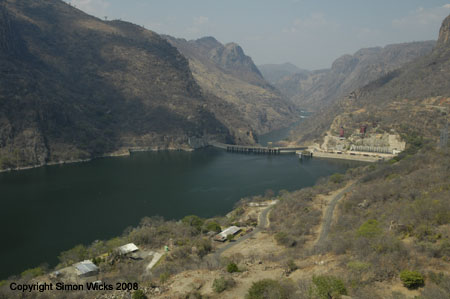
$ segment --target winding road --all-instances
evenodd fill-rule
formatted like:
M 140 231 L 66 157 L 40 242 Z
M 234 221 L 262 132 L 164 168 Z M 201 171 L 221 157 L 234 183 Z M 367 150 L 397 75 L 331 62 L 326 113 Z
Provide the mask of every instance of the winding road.
M 333 197 L 329 203 L 323 219 L 322 222 L 322 226 L 319 237 L 318 238 L 314 246 L 315 248 L 319 248 L 324 245 L 324 243 L 328 236 L 332 221 L 334 212 L 334 210 L 339 200 L 349 191 L 354 188 L 357 182 L 354 182 L 345 188 Z
M 322 221 L 322 225 L 319 237 L 314 245 L 315 248 L 319 248 L 324 245 L 325 241 L 327 238 L 331 227 L 334 211 L 337 204 L 344 196 L 348 192 L 353 189 L 358 182 L 353 182 L 342 190 L 331 199 L 327 207 L 324 217 Z M 270 205 L 261 212 L 258 219 L 258 224 L 254 230 L 235 241 L 230 242 L 213 253 L 213 257 L 216 261 L 220 261 L 221 255 L 226 251 L 236 245 L 250 238 L 255 234 L 266 228 L 268 223 L 267 216 L 273 205 Z

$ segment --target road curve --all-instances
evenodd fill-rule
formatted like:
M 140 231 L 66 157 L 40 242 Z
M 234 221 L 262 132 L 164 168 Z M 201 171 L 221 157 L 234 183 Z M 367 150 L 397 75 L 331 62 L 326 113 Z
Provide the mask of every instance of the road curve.
M 328 236 L 332 221 L 333 217 L 334 210 L 339 200 L 349 191 L 355 186 L 356 182 L 350 185 L 333 197 L 329 204 L 325 213 L 324 218 L 322 221 L 322 228 L 319 237 L 316 242 L 315 247 L 315 248 L 319 248 L 324 245 L 325 240 Z

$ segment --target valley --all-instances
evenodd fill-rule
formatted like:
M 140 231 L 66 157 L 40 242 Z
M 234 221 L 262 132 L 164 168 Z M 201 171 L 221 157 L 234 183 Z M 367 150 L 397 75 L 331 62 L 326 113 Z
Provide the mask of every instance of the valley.
M 412 3 L 370 3 L 371 9 L 336 2 L 318 3 L 240 3 L 238 10 L 231 3 L 137 2 L 58 0 L 0 0 L 0 221 L 2 245 L 0 249 L 0 298 L 128 298 L 203 299 L 210 298 L 283 299 L 391 298 L 438 299 L 450 297 L 450 146 L 447 138 L 450 115 L 450 5 L 433 0 L 418 8 Z

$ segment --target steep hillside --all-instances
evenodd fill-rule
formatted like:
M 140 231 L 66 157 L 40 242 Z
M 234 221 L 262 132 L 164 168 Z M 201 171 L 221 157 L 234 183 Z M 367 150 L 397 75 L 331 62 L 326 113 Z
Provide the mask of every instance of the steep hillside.
M 299 142 L 321 138 L 326 130 L 337 131 L 341 126 L 351 131 L 359 130 L 360 126 L 367 125 L 370 132 L 384 132 L 395 131 L 406 136 L 415 135 L 437 141 L 443 127 L 449 121 L 450 105 L 450 44 L 448 40 L 450 17 L 446 17 L 442 25 L 438 41 L 436 46 L 430 54 L 412 61 L 401 68 L 391 72 L 359 89 L 355 90 L 332 106 L 322 110 L 312 118 L 302 124 L 302 128 L 297 130 L 293 139 Z
M 238 110 L 238 116 L 250 124 L 251 132 L 260 134 L 289 125 L 297 119 L 297 112 L 295 106 L 268 83 L 264 79 L 250 57 L 246 56 L 240 46 L 234 43 L 223 45 L 211 36 L 192 41 L 165 36 L 167 40 L 179 50 L 183 55 L 187 57 L 194 77 L 203 90 L 225 100 Z M 222 122 L 227 123 L 226 118 Z
M 294 65 L 290 63 L 285 63 L 281 64 L 269 64 L 259 65 L 258 68 L 262 74 L 265 79 L 270 83 L 274 85 L 278 83 L 282 78 L 296 74 L 308 74 L 310 71 L 301 69 Z
M 372 81 L 386 74 L 419 57 L 430 53 L 435 43 L 434 41 L 428 41 L 389 45 L 383 48 L 379 47 L 362 49 L 351 55 L 345 55 L 335 60 L 330 69 L 320 70 L 307 73 L 303 72 L 289 76 L 284 77 L 274 84 L 282 92 L 291 97 L 293 101 L 302 107 L 312 110 L 316 110 L 326 105 L 356 89 L 362 87 Z
M 115 152 L 133 147 L 158 148 L 185 148 L 199 145 L 209 137 L 217 139 L 233 141 L 228 130 L 214 115 L 223 113 L 231 115 L 229 123 L 233 123 L 234 108 L 218 99 L 205 97 L 192 75 L 187 61 L 177 50 L 155 33 L 132 24 L 120 21 L 105 22 L 84 13 L 59 0 L 1 0 L 0 5 L 0 121 L 0 168 L 5 168 L 43 164 L 56 161 L 82 159 Z M 235 124 L 245 126 L 238 119 Z

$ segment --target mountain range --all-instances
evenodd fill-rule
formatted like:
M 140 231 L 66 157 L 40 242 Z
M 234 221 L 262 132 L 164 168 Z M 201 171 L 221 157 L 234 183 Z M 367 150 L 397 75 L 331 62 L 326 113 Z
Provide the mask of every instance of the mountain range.
M 360 126 L 367 125 L 372 132 L 398 132 L 409 144 L 415 137 L 427 139 L 433 142 L 437 142 L 443 129 L 449 121 L 450 109 L 450 43 L 449 39 L 450 25 L 450 15 L 442 23 L 437 43 L 430 53 L 415 59 L 369 83 L 360 88 L 355 89 L 328 106 L 323 107 L 312 117 L 306 121 L 293 133 L 292 140 L 301 143 L 307 141 L 320 142 L 326 131 L 337 131 L 341 126 L 350 130 L 359 130 Z
M 335 60 L 330 69 L 311 71 L 300 70 L 292 74 L 287 73 L 283 76 L 279 76 L 280 72 L 273 67 L 269 68 L 262 66 L 265 76 L 269 81 L 273 85 L 304 109 L 315 111 L 326 105 L 358 88 L 360 88 L 372 81 L 386 74 L 419 57 L 429 54 L 435 45 L 435 41 L 427 41 L 423 42 L 416 42 L 388 45 L 384 47 L 377 47 L 361 49 L 352 55 L 344 55 Z

